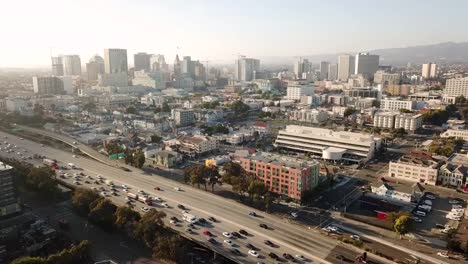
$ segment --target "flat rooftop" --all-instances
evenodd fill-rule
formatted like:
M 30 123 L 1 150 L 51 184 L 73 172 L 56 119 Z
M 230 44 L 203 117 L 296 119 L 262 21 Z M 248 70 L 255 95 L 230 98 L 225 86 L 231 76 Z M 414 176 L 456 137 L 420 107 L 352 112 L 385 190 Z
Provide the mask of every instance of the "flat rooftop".
M 13 169 L 13 167 L 2 162 L 0 162 L 0 171 L 4 171 L 8 170 Z
M 248 159 L 254 160 L 266 163 L 297 169 L 302 169 L 310 167 L 316 165 L 320 164 L 319 163 L 315 161 L 309 161 L 303 160 L 296 158 L 280 155 L 271 154 L 265 153 L 259 153 L 246 157 Z
M 468 163 L 468 154 L 464 154 L 454 153 L 448 158 L 447 162 L 458 165 L 467 165 Z
M 331 140 L 338 139 L 350 141 L 369 142 L 369 143 L 381 139 L 378 137 L 376 137 L 370 134 L 342 131 L 335 131 L 328 129 L 319 128 L 293 125 L 288 125 L 285 130 L 280 130 L 280 134 L 282 132 L 300 134 L 304 136 L 309 136 L 315 138 L 327 138 Z

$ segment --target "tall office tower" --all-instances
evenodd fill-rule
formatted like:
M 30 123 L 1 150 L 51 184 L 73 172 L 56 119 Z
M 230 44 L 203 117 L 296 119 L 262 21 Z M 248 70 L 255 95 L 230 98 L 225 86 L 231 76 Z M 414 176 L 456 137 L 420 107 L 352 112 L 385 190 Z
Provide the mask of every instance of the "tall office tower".
M 183 59 L 181 67 L 181 70 L 183 77 L 187 77 L 194 78 L 195 76 L 195 66 L 196 62 L 191 60 L 191 57 L 189 56 L 184 56 Z
M 94 81 L 98 80 L 99 75 L 104 73 L 105 72 L 104 67 L 104 60 L 101 56 L 97 55 L 92 56 L 89 61 L 86 65 L 86 69 L 87 73 L 88 81 Z
M 55 76 L 62 76 L 64 75 L 63 58 L 60 56 L 56 57 L 51 57 L 52 63 L 52 75 Z
M 329 64 L 328 69 L 328 80 L 333 81 L 335 81 L 337 79 L 338 71 L 338 64 Z
M 150 57 L 150 65 L 151 71 L 160 71 L 168 72 L 169 70 L 168 64 L 165 62 L 165 58 L 164 55 L 160 54 L 152 54 Z
M 329 62 L 323 61 L 321 61 L 320 64 L 320 79 L 323 80 L 327 79 L 328 75 L 328 70 Z
M 14 185 L 14 171 L 12 167 L 0 161 L 0 218 L 4 219 L 6 217 L 15 215 L 17 213 L 21 212 L 21 207 L 18 201 Z
M 372 55 L 368 53 L 360 53 L 355 56 L 355 70 L 354 74 L 361 74 L 366 78 L 370 79 L 369 78 L 373 77 L 379 66 L 379 55 Z
M 195 80 L 205 81 L 206 79 L 206 70 L 204 65 L 198 61 L 192 63 L 194 63 L 194 74 Z
M 343 55 L 338 56 L 338 80 L 343 81 L 347 81 L 350 76 L 350 75 L 354 74 L 355 68 L 355 57 L 352 55 L 347 54 Z
M 429 62 L 430 63 L 423 64 L 422 67 L 422 77 L 426 79 L 429 78 L 433 78 L 437 77 L 437 75 L 438 69 L 437 64 Z
M 63 58 L 64 72 L 64 76 L 80 76 L 81 74 L 81 61 L 79 55 L 64 55 Z
M 299 60 L 295 62 L 294 67 L 294 72 L 296 76 L 297 79 L 303 79 L 304 77 L 304 73 L 307 73 L 311 71 L 311 63 L 306 59 L 304 59 L 300 58 Z
M 254 75 L 254 71 L 258 71 L 260 67 L 260 61 L 257 59 L 250 58 L 246 58 L 244 55 L 237 60 L 235 62 L 234 74 L 236 79 L 242 81 L 249 81 L 253 80 Z
M 173 73 L 175 79 L 176 78 L 177 78 L 181 76 L 181 65 L 180 60 L 178 54 L 177 54 L 175 59 L 174 62 L 173 69 L 174 75 Z
M 145 70 L 145 71 L 149 72 L 151 68 L 150 61 L 150 59 L 151 55 L 143 52 L 139 52 L 141 53 L 134 54 L 134 70 L 137 71 Z
M 105 73 L 111 74 L 118 73 L 123 73 L 127 74 L 128 72 L 127 55 L 127 50 L 125 49 L 105 49 L 104 52 L 104 57 Z

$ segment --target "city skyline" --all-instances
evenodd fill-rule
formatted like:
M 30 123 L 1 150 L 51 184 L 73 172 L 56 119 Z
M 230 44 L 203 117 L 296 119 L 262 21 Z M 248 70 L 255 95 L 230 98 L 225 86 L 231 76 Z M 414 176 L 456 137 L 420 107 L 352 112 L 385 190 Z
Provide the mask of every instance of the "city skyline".
M 451 41 L 468 41 L 468 37 L 461 35 L 466 19 L 462 12 L 468 8 L 468 3 L 457 2 L 455 6 L 446 2 L 434 1 L 421 7 L 418 2 L 387 1 L 374 6 L 371 1 L 363 0 L 350 3 L 343 1 L 333 1 L 329 3 L 301 1 L 293 1 L 285 12 L 283 1 L 269 1 L 267 5 L 261 3 L 214 1 L 191 2 L 175 1 L 165 2 L 139 1 L 138 5 L 121 0 L 92 2 L 86 0 L 81 2 L 49 0 L 38 2 L 25 0 L 7 3 L 0 17 L 1 24 L 15 23 L 15 27 L 4 27 L 5 34 L 13 40 L 2 44 L 0 67 L 17 67 L 48 66 L 51 56 L 62 54 L 79 54 L 83 63 L 96 54 L 102 55 L 105 48 L 120 48 L 128 50 L 129 64 L 133 66 L 133 54 L 140 52 L 164 54 L 171 62 L 176 53 L 183 56 L 188 55 L 201 61 L 234 61 L 239 53 L 253 58 L 269 56 L 302 56 L 318 54 L 350 52 L 364 52 L 372 49 L 405 47 Z M 451 14 L 451 20 L 431 20 L 426 18 L 435 17 L 442 12 Z M 393 10 L 394 6 L 405 6 L 396 14 L 384 10 Z M 386 32 L 376 37 L 374 32 Z M 426 27 L 420 26 L 424 19 Z

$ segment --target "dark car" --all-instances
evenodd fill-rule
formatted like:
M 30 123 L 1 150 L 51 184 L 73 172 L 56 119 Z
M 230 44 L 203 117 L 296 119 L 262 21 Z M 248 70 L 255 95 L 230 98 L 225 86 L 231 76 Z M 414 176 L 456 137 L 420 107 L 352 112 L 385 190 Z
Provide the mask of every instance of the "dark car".
M 258 225 L 261 226 L 259 227 L 266 229 L 268 229 L 268 226 L 265 224 L 262 223 Z
M 274 243 L 270 242 L 272 241 L 266 240 L 265 239 L 264 243 L 269 246 L 272 247 L 274 246 Z
M 179 204 L 176 206 L 180 209 L 185 210 L 186 209 L 185 206 L 181 205 L 183 204 Z
M 208 240 L 211 244 L 217 244 L 217 241 L 213 238 L 210 237 Z
M 248 232 L 242 229 L 241 230 L 240 228 L 239 233 L 243 235 L 247 236 L 250 234 Z
M 231 235 L 237 238 L 241 238 L 242 237 L 239 233 L 235 232 L 230 233 L 233 234 Z
M 269 257 L 270 257 L 275 260 L 279 260 L 280 259 L 279 256 L 272 252 L 269 253 Z
M 203 218 L 201 218 L 197 221 L 202 224 L 206 223 L 206 220 Z
M 179 221 L 177 217 L 174 216 L 169 219 L 177 222 L 178 221 Z
M 231 252 L 236 255 L 241 256 L 242 255 L 241 252 L 237 249 L 232 249 Z
M 257 248 L 253 245 L 249 243 L 247 243 L 246 246 L 247 248 L 253 250 L 257 250 Z
M 283 257 L 288 260 L 295 260 L 293 256 L 287 253 L 283 253 Z
M 210 217 L 207 219 L 213 222 L 217 222 L 217 219 L 213 217 Z

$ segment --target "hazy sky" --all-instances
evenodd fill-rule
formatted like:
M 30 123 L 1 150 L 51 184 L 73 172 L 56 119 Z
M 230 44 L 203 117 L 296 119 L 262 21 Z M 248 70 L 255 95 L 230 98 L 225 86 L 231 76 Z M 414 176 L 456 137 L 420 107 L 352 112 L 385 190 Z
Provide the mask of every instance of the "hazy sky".
M 178 46 L 180 55 L 191 55 L 193 59 L 206 60 L 233 60 L 239 53 L 253 57 L 272 56 L 292 56 L 349 51 L 364 51 L 377 48 L 397 47 L 453 41 L 468 41 L 468 1 L 462 0 L 319 0 L 216 0 L 210 1 L 170 0 L 2 0 L 0 11 L 0 67 L 49 65 L 51 50 L 53 54 L 80 54 L 83 66 L 93 54 L 103 54 L 103 48 L 128 48 L 129 63 L 133 64 L 133 53 L 140 51 L 165 54 L 167 62 L 172 63 Z

